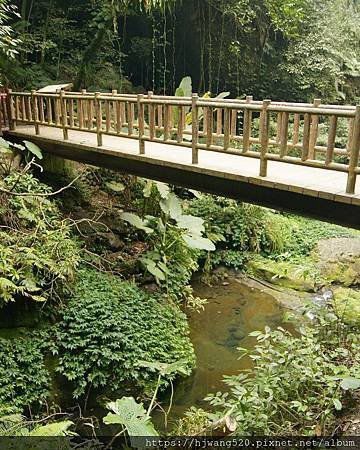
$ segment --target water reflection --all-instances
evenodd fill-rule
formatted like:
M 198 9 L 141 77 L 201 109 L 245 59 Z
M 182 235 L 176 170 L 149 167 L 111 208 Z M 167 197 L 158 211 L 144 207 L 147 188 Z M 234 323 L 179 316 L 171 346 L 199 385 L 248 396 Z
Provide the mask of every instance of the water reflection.
M 174 402 L 169 420 L 170 424 L 183 415 L 190 406 L 204 407 L 207 403 L 202 400 L 208 393 L 224 390 L 223 375 L 237 374 L 239 371 L 251 367 L 248 359 L 238 360 L 239 354 L 237 347 L 253 348 L 257 340 L 247 335 L 254 330 L 263 330 L 266 325 L 271 327 L 284 326 L 282 319 L 284 311 L 274 298 L 268 294 L 240 283 L 236 279 L 210 287 L 198 282 L 193 284 L 194 290 L 196 295 L 209 300 L 202 313 L 192 313 L 189 320 L 191 331 L 191 337 L 197 357 L 197 368 L 191 376 L 178 382 L 175 387 Z M 160 414 L 156 414 L 155 419 L 157 426 L 161 425 L 162 419 Z M 165 405 L 167 399 L 163 398 Z

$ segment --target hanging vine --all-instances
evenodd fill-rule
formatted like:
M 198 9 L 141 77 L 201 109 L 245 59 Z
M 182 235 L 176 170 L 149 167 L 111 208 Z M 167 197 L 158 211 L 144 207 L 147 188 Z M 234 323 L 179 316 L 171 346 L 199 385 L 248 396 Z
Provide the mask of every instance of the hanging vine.
M 155 37 L 156 39 L 155 32 L 156 34 L 155 19 L 154 14 L 151 14 L 152 30 L 152 90 L 155 91 L 155 64 L 156 60 L 155 53 Z
M 216 92 L 219 92 L 220 80 L 220 72 L 223 55 L 223 49 L 224 35 L 225 19 L 224 0 L 222 0 L 221 6 L 222 11 L 221 24 L 221 31 L 220 44 L 219 59 L 217 69 L 217 79 Z
M 167 20 L 166 11 L 164 8 L 163 13 L 163 62 L 164 60 L 163 67 L 163 95 L 166 95 L 166 84 L 167 64 Z
M 176 44 L 176 23 L 177 19 L 176 14 L 176 9 L 175 6 L 173 11 L 172 30 L 172 92 L 175 92 L 176 86 L 176 64 L 175 60 Z
M 212 92 L 212 42 L 211 25 L 212 21 L 211 20 L 211 5 L 209 1 L 208 3 L 208 66 L 209 70 L 208 71 L 209 77 L 209 81 L 208 83 L 209 87 L 209 91 Z

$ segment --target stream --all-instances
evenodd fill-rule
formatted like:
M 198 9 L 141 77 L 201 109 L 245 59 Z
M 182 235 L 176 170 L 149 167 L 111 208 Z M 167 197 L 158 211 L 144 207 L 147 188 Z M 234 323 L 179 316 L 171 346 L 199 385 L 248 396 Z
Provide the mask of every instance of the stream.
M 235 279 L 230 279 L 226 281 L 211 287 L 198 282 L 193 282 L 194 294 L 199 297 L 208 299 L 208 302 L 200 313 L 193 312 L 189 319 L 191 338 L 195 349 L 197 360 L 197 366 L 192 375 L 175 383 L 173 405 L 168 420 L 168 431 L 177 419 L 183 416 L 187 409 L 193 406 L 206 408 L 208 403 L 203 400 L 208 394 L 226 390 L 226 386 L 223 382 L 223 375 L 233 375 L 251 366 L 248 358 L 239 360 L 238 346 L 250 349 L 254 347 L 256 340 L 248 335 L 251 331 L 264 330 L 265 325 L 275 328 L 279 325 L 289 329 L 289 325 L 283 322 L 283 315 L 285 311 L 272 296 L 260 290 L 249 287 Z M 153 418 L 158 429 L 164 429 L 164 418 L 162 413 L 158 411 Z M 170 394 L 168 393 L 159 399 L 165 407 L 169 404 Z

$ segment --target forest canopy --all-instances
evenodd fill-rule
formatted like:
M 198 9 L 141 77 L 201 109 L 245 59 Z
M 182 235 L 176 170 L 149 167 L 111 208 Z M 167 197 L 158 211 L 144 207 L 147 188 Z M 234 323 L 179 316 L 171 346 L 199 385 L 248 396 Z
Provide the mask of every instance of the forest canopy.
M 70 4 L 63 0 L 38 1 L 26 0 L 2 0 L 0 16 L 0 50 L 3 54 L 0 64 L 3 85 L 22 89 L 37 88 L 51 83 L 73 81 L 75 89 L 86 88 L 106 91 L 117 89 L 122 92 L 142 92 L 150 90 L 160 93 L 173 94 L 181 79 L 189 74 L 193 81 L 193 89 L 201 93 L 210 92 L 230 91 L 232 97 L 250 95 L 260 98 L 266 97 L 281 100 L 310 100 L 317 96 L 328 102 L 356 102 L 360 94 L 360 30 L 357 25 L 360 19 L 360 2 L 356 0 L 327 0 L 320 2 L 312 0 L 137 0 L 97 1 L 76 0 Z M 14 43 L 19 43 L 16 51 Z

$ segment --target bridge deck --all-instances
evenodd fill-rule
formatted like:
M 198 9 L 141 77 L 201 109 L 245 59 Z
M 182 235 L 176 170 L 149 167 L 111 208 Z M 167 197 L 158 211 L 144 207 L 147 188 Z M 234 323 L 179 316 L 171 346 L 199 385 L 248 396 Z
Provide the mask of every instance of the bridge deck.
M 315 197 L 336 202 L 360 206 L 360 184 L 359 182 L 354 195 L 345 193 L 347 173 L 301 166 L 275 161 L 268 161 L 268 172 L 266 178 L 258 176 L 259 170 L 259 160 L 245 156 L 220 153 L 204 150 L 199 150 L 199 163 L 195 165 L 191 163 L 191 149 L 174 145 L 151 142 L 145 142 L 145 155 L 139 155 L 139 140 L 114 136 L 103 135 L 103 147 L 97 147 L 96 134 L 84 131 L 69 130 L 69 139 L 64 141 L 61 129 L 51 127 L 41 126 L 41 136 L 36 136 L 34 126 L 23 126 L 19 125 L 16 130 L 8 133 L 22 139 L 30 138 L 40 144 L 48 142 L 72 148 L 74 153 L 78 149 L 85 148 L 95 153 L 145 162 L 166 168 L 180 169 L 187 172 L 190 178 L 192 173 L 199 173 L 219 178 L 227 179 L 278 190 L 293 192 L 309 197 Z M 75 153 L 73 159 L 77 159 Z

